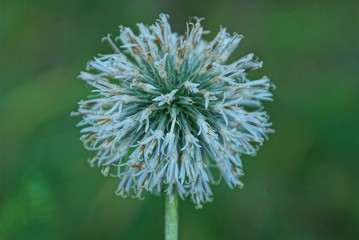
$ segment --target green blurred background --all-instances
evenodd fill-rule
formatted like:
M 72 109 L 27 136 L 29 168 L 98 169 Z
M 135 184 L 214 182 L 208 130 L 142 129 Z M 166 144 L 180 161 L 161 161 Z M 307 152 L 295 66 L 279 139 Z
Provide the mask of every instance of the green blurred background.
M 202 210 L 195 210 L 190 200 L 180 201 L 180 239 L 210 240 L 215 239 L 359 239 L 359 129 L 358 124 L 359 76 L 359 1 L 273 1 L 257 0 L 237 1 L 231 0 L 209 1 L 172 0 L 92 1 L 86 0 L 68 1 L 36 1 L 0 0 L 0 239 L 8 240 L 47 239 L 163 239 L 163 198 L 148 196 L 144 201 L 118 198 L 114 193 L 118 180 L 103 177 L 98 169 L 90 168 L 86 160 L 92 153 L 85 151 L 79 139 L 79 130 L 75 126 L 79 119 L 70 117 L 70 112 L 76 110 L 78 101 L 89 93 L 89 88 L 76 77 L 85 66 L 86 62 L 98 53 L 110 53 L 111 48 L 99 40 L 108 33 L 117 34 L 119 24 L 135 27 L 136 22 L 153 23 L 160 12 L 170 13 L 173 30 L 183 33 L 188 16 L 202 16 L 206 18 L 205 27 L 215 33 L 221 25 L 228 27 L 229 31 L 242 33 L 245 37 L 234 55 L 234 59 L 252 51 L 264 61 L 264 68 L 257 73 L 268 75 L 277 86 L 274 102 L 266 104 L 276 131 L 255 158 L 244 157 L 244 190 L 229 190 L 224 183 L 214 189 L 215 202 L 205 205 Z

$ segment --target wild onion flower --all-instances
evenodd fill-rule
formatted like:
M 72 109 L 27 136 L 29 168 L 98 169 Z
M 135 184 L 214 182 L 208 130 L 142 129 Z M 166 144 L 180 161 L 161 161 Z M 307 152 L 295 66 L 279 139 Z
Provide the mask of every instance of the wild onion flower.
M 167 15 L 161 14 L 155 24 L 148 26 L 138 23 L 139 34 L 135 34 L 130 28 L 120 26 L 120 34 L 115 39 L 121 42 L 118 47 L 109 35 L 102 39 L 109 43 L 115 53 L 100 55 L 89 62 L 86 71 L 82 72 L 78 77 L 94 88 L 88 99 L 80 101 L 78 110 L 75 114 L 83 117 L 78 126 L 82 127 L 82 140 L 86 149 L 95 151 L 96 155 L 89 160 L 91 166 L 96 166 L 102 169 L 102 173 L 119 179 L 116 194 L 125 197 L 129 195 L 140 197 L 144 191 L 159 194 L 163 192 L 172 197 L 177 193 L 182 198 L 189 196 L 197 207 L 212 200 L 211 186 L 223 179 L 230 188 L 244 186 L 239 179 L 243 174 L 241 155 L 255 155 L 259 147 L 267 137 L 267 133 L 271 132 L 269 118 L 262 105 L 262 101 L 272 100 L 272 95 L 269 91 L 272 85 L 266 76 L 255 80 L 247 79 L 247 73 L 263 66 L 261 62 L 257 61 L 253 54 L 249 54 L 231 63 L 226 62 L 243 37 L 235 33 L 231 35 L 223 27 L 212 41 L 203 40 L 202 36 L 208 33 L 201 25 L 201 18 L 196 18 L 188 23 L 184 35 L 179 35 L 171 31 Z

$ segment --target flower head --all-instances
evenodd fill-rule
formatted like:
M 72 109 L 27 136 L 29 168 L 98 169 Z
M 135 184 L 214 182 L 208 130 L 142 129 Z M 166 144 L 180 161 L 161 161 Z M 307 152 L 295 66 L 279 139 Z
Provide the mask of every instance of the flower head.
M 172 32 L 166 15 L 162 13 L 155 24 L 148 27 L 142 23 L 138 24 L 139 34 L 134 34 L 130 28 L 120 26 L 120 35 L 114 39 L 121 41 L 119 48 L 109 36 L 102 39 L 109 43 L 115 53 L 97 56 L 87 64 L 87 72 L 81 72 L 79 77 L 92 87 L 93 94 L 88 99 L 79 102 L 79 108 L 76 114 L 83 117 L 80 123 L 83 143 L 87 149 L 95 151 L 96 155 L 88 161 L 93 165 L 102 168 L 102 173 L 120 179 L 116 194 L 123 196 L 133 195 L 140 198 L 143 191 L 158 193 L 166 192 L 171 197 L 176 192 L 183 198 L 189 195 L 198 207 L 212 199 L 211 185 L 219 181 L 214 176 L 224 179 L 229 187 L 242 187 L 239 177 L 243 175 L 241 155 L 254 155 L 270 130 L 269 118 L 262 106 L 262 101 L 272 100 L 272 95 L 269 91 L 271 84 L 267 76 L 253 81 L 247 78 L 247 72 L 261 67 L 262 63 L 255 60 L 253 54 L 249 54 L 227 65 L 227 60 L 242 38 L 239 34 L 229 35 L 223 27 L 212 41 L 203 40 L 202 36 L 209 32 L 203 29 L 198 18 L 187 24 L 186 32 L 182 35 Z

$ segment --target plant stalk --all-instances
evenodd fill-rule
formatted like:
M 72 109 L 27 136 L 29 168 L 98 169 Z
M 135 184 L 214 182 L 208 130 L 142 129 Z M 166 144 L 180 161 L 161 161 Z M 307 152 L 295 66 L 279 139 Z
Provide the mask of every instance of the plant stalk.
M 167 195 L 166 194 L 165 201 L 165 240 L 177 240 L 178 238 L 178 197 L 176 192 L 173 197 L 173 202 L 171 202 L 171 197 Z

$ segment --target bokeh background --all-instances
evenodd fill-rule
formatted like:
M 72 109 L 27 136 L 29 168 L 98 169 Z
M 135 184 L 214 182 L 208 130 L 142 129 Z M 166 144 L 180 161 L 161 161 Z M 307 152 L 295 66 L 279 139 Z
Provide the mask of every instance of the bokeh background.
M 112 0 L 106 1 L 72 0 L 60 1 L 36 0 L 30 1 L 0 0 L 0 239 L 8 240 L 117 239 L 163 239 L 164 198 L 149 196 L 144 201 L 118 198 L 114 193 L 118 180 L 103 177 L 98 169 L 90 168 L 86 160 L 92 153 L 85 151 L 79 139 L 79 130 L 75 126 L 79 119 L 70 117 L 70 112 L 76 110 L 78 101 L 89 93 L 89 88 L 76 77 L 85 66 L 86 62 L 98 53 L 110 53 L 111 48 L 99 40 L 108 33 L 117 34 L 119 24 L 134 27 L 137 22 L 153 23 L 160 12 L 170 13 L 173 30 L 183 33 L 188 16 L 201 16 L 206 18 L 205 27 L 213 32 L 207 37 L 212 37 L 222 24 L 231 32 L 238 32 L 246 36 L 234 54 L 234 59 L 252 51 L 264 61 L 264 68 L 256 73 L 268 75 L 277 86 L 274 102 L 266 104 L 276 131 L 255 158 L 244 156 L 244 190 L 229 190 L 224 183 L 214 189 L 215 202 L 205 205 L 202 210 L 196 210 L 189 200 L 180 202 L 180 239 L 212 240 L 217 239 L 298 239 L 302 240 L 321 239 L 359 239 L 359 128 L 358 124 L 359 82 L 359 30 L 359 1 L 311 1 L 257 0 L 245 1 L 223 0 L 218 1 L 198 0 Z

